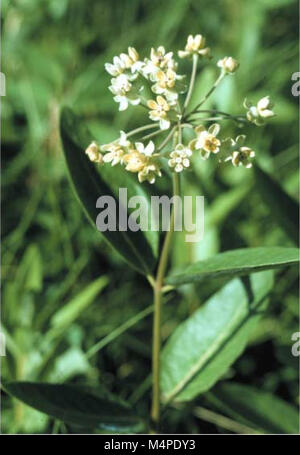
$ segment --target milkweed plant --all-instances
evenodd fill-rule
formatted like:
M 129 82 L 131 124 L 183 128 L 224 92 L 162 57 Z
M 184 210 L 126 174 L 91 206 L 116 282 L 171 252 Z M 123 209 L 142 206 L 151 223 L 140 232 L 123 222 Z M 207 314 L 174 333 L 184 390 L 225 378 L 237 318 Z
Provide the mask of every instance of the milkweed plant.
M 214 109 L 208 109 L 205 103 L 225 78 L 234 76 L 240 65 L 233 57 L 227 56 L 214 63 L 203 35 L 189 36 L 183 50 L 178 50 L 178 57 L 191 62 L 190 75 L 182 74 L 172 51 L 167 53 L 163 46 L 151 49 L 150 56 L 142 59 L 133 47 L 129 47 L 127 52 L 113 58 L 113 62 L 105 64 L 106 71 L 111 75 L 110 91 L 120 111 L 139 106 L 150 119 L 146 124 L 126 132 L 120 131 L 119 137 L 107 144 L 98 143 L 84 127 L 76 115 L 68 107 L 62 110 L 60 124 L 63 149 L 73 189 L 88 218 L 129 265 L 147 279 L 153 294 L 153 303 L 88 349 L 85 355 L 88 359 L 134 324 L 153 313 L 152 345 L 152 374 L 137 388 L 136 395 L 142 397 L 152 385 L 151 412 L 134 409 L 133 399 L 125 400 L 106 390 L 102 383 L 94 387 L 77 384 L 58 384 L 15 382 L 4 385 L 7 392 L 33 407 L 70 425 L 72 430 L 125 433 L 156 433 L 161 431 L 166 423 L 166 409 L 180 410 L 182 403 L 192 400 L 214 388 L 205 398 L 213 406 L 237 420 L 233 421 L 200 406 L 191 408 L 193 415 L 235 432 L 273 432 L 294 433 L 298 431 L 298 414 L 295 408 L 277 397 L 249 386 L 221 380 L 234 362 L 243 352 L 257 324 L 267 307 L 274 282 L 272 269 L 298 264 L 300 251 L 296 248 L 279 246 L 265 247 L 248 247 L 222 252 L 202 260 L 169 271 L 168 266 L 178 214 L 176 200 L 181 197 L 181 178 L 189 172 L 193 172 L 193 166 L 207 160 L 216 160 L 219 165 L 250 169 L 253 165 L 255 180 L 260 185 L 261 193 L 271 195 L 274 212 L 287 214 L 279 219 L 293 243 L 298 243 L 298 226 L 294 221 L 296 203 L 254 162 L 255 152 L 244 134 L 235 133 L 233 137 L 227 137 L 223 132 L 223 122 L 232 122 L 238 131 L 250 123 L 259 128 L 274 116 L 272 100 L 267 95 L 254 104 L 245 98 L 242 114 L 236 115 Z M 165 178 L 168 194 L 173 194 L 172 210 L 169 210 L 167 228 L 160 245 L 159 229 L 124 229 L 120 191 L 125 186 L 131 197 L 143 195 L 143 201 L 160 192 L 158 181 Z M 225 281 L 220 284 L 216 282 L 217 291 L 195 310 L 169 334 L 164 333 L 162 347 L 162 309 L 172 292 L 183 285 L 191 285 L 214 279 L 221 276 Z M 205 64 L 214 65 L 218 73 L 214 84 L 203 91 L 207 95 L 196 101 L 195 90 L 197 71 Z M 103 197 L 120 210 L 113 211 L 114 229 L 98 229 L 98 208 L 102 208 Z M 79 306 L 82 311 L 83 300 L 77 299 L 74 310 L 62 309 L 61 319 L 72 319 Z M 104 286 L 108 280 L 104 275 L 97 286 Z M 129 223 L 132 212 L 124 218 Z M 277 200 L 283 209 L 276 209 Z M 189 106 L 193 95 L 193 107 Z
M 146 181 L 152 184 L 159 178 L 163 178 L 163 161 L 165 160 L 173 176 L 173 195 L 178 195 L 180 186 L 179 181 L 180 175 L 192 169 L 192 160 L 199 156 L 201 160 L 216 159 L 220 163 L 229 163 L 235 167 L 251 168 L 255 152 L 248 143 L 245 135 L 239 134 L 235 137 L 223 137 L 221 123 L 225 121 L 233 121 L 239 128 L 248 123 L 261 126 L 274 116 L 272 101 L 268 95 L 259 100 L 256 105 L 246 99 L 243 104 L 245 110 L 244 114 L 236 115 L 213 109 L 205 109 L 206 102 L 224 78 L 234 76 L 239 67 L 239 62 L 229 55 L 217 61 L 218 77 L 213 85 L 192 110 L 189 107 L 195 84 L 199 63 L 205 62 L 209 65 L 213 61 L 210 48 L 206 44 L 206 38 L 199 34 L 195 36 L 189 35 L 184 49 L 177 52 L 179 60 L 186 59 L 191 62 L 191 74 L 188 83 L 188 76 L 180 73 L 180 66 L 173 52 L 167 52 L 163 46 L 151 49 L 150 56 L 142 59 L 135 48 L 129 47 L 127 52 L 114 57 L 113 62 L 105 64 L 105 69 L 112 77 L 109 89 L 113 95 L 113 99 L 119 106 L 119 111 L 125 111 L 130 105 L 144 107 L 151 122 L 126 133 L 120 130 L 120 137 L 107 144 L 98 144 L 95 140 L 88 146 L 85 152 L 91 161 L 99 165 L 124 166 L 124 172 L 136 173 L 138 180 L 141 184 Z M 171 221 L 170 229 L 165 238 L 160 256 L 156 279 L 149 277 L 154 290 L 153 350 L 152 355 L 153 368 L 152 421 L 157 429 L 160 418 L 160 394 L 161 303 L 164 290 L 164 281 L 173 230 Z M 194 138 L 188 142 L 183 141 L 183 129 L 190 129 L 193 133 Z M 151 96 L 146 96 L 150 88 Z M 155 131 L 146 134 L 147 130 Z

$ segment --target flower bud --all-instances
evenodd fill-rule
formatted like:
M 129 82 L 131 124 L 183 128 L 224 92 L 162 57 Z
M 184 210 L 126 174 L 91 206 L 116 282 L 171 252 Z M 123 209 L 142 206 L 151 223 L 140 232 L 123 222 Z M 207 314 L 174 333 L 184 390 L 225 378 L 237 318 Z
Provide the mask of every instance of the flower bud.
M 98 145 L 93 141 L 88 147 L 85 151 L 85 152 L 88 156 L 90 160 L 90 161 L 99 163 L 100 164 L 104 163 L 103 162 L 103 157 L 101 153 L 100 154 L 100 149 Z
M 224 57 L 224 58 L 218 61 L 217 66 L 223 69 L 224 72 L 232 74 L 233 73 L 238 69 L 239 65 L 238 61 L 231 57 Z

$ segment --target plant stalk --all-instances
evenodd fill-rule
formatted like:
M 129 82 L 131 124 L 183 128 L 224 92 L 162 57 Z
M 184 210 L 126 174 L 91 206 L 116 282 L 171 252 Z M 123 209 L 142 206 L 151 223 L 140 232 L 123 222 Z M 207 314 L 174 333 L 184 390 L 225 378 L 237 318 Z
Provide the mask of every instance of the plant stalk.
M 174 231 L 174 222 L 176 214 L 176 207 L 174 201 L 171 217 L 169 230 L 166 235 L 163 246 L 159 262 L 154 288 L 154 307 L 153 330 L 152 362 L 152 402 L 151 417 L 156 431 L 158 430 L 160 418 L 160 361 L 161 339 L 161 309 L 163 289 L 163 283 L 167 266 L 168 258 L 172 239 Z M 179 175 L 176 173 L 173 174 L 173 195 L 179 195 Z
M 183 109 L 183 113 L 184 113 L 190 101 L 194 86 L 196 74 L 198 58 L 198 56 L 199 55 L 195 54 L 193 56 L 193 63 L 191 77 L 188 91 L 184 104 Z
M 206 94 L 203 98 L 191 112 L 189 112 L 186 118 L 187 118 L 193 113 L 197 111 L 206 101 L 215 90 L 218 86 L 222 79 L 225 77 L 226 73 L 225 74 L 222 70 L 219 76 L 212 87 Z

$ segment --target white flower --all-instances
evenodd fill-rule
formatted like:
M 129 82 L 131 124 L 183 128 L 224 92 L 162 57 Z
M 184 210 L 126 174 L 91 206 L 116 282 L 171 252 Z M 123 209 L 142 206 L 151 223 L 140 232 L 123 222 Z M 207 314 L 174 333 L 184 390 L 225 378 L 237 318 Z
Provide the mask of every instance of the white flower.
M 101 153 L 100 152 L 100 148 L 96 143 L 94 140 L 87 148 L 85 151 L 85 152 L 88 156 L 90 160 L 90 161 L 95 162 L 101 164 L 103 163 L 103 157 Z
M 178 54 L 180 58 L 184 58 L 192 56 L 193 54 L 197 54 L 202 57 L 206 57 L 210 56 L 210 49 L 207 47 L 205 47 L 206 40 L 205 39 L 202 35 L 199 34 L 195 36 L 189 35 L 187 41 L 184 51 L 180 50 Z
M 206 130 L 204 126 L 200 125 L 195 128 L 195 133 L 196 131 L 197 138 L 191 141 L 189 145 L 193 149 L 200 151 L 200 156 L 204 159 L 208 159 L 210 153 L 214 153 L 214 154 L 218 153 L 220 149 L 221 141 L 216 137 L 220 130 L 220 126 L 217 124 L 213 124 Z
M 231 57 L 224 57 L 224 58 L 219 60 L 217 64 L 217 66 L 221 68 L 225 73 L 229 73 L 231 74 L 235 72 L 238 69 L 239 65 L 238 61 Z
M 132 90 L 132 86 L 131 82 L 129 82 L 128 78 L 125 74 L 122 74 L 113 79 L 112 77 L 111 81 L 112 85 L 108 89 L 115 95 L 113 99 L 119 104 L 119 110 L 122 111 L 128 108 L 128 104 L 137 105 L 140 103 L 140 98 L 138 94 Z
M 109 89 L 114 95 L 118 95 L 123 96 L 131 90 L 132 86 L 132 85 L 129 81 L 127 76 L 125 74 L 121 74 L 115 78 L 112 78 L 111 81 L 112 85 L 110 87 L 109 85 Z
M 107 72 L 113 76 L 118 76 L 122 74 L 127 70 L 127 77 L 131 80 L 135 79 L 138 76 L 137 71 L 139 71 L 143 65 L 143 62 L 139 61 L 139 55 L 137 51 L 132 47 L 128 47 L 128 54 L 123 53 L 118 56 L 113 57 L 113 63 L 105 63 L 105 68 Z M 130 75 L 129 70 L 132 74 Z
M 162 174 L 158 165 L 156 162 L 149 162 L 138 174 L 138 179 L 141 184 L 143 181 L 147 181 L 151 184 L 155 183 L 156 176 L 162 177 Z
M 144 143 L 135 143 L 135 149 L 129 151 L 129 153 L 125 155 L 123 160 L 126 165 L 126 170 L 134 173 L 138 173 L 138 178 L 141 183 L 146 180 L 150 183 L 154 183 L 156 176 L 161 176 L 160 168 L 157 162 L 153 157 L 153 153 L 155 148 L 154 144 L 151 140 L 145 148 Z
M 133 172 L 139 172 L 143 170 L 145 166 L 149 163 L 149 159 L 154 151 L 154 144 L 151 140 L 145 148 L 144 143 L 135 143 L 135 149 L 129 150 L 129 153 L 124 156 L 124 162 L 127 166 L 126 165 L 126 170 Z
M 145 147 L 143 143 L 139 142 L 135 143 L 136 150 L 140 153 L 143 154 L 148 157 L 152 155 L 155 149 L 155 147 L 153 141 L 149 141 L 148 145 Z
M 102 147 L 101 149 L 108 152 L 103 157 L 103 161 L 106 163 L 111 163 L 112 166 L 114 166 L 122 161 L 125 151 L 117 144 L 115 144 L 111 143 L 113 144 L 108 144 Z
M 162 45 L 155 50 L 153 47 L 151 50 L 150 59 L 145 58 L 145 63 L 142 68 L 142 72 L 146 77 L 150 74 L 155 74 L 158 70 L 162 69 L 164 70 L 169 69 L 176 70 L 177 64 L 173 58 L 173 52 L 166 53 L 165 49 Z
M 235 167 L 239 166 L 243 166 L 247 168 L 251 168 L 252 166 L 251 160 L 255 157 L 255 153 L 252 149 L 248 147 L 243 145 L 246 137 L 245 135 L 239 135 L 236 139 L 228 138 L 223 142 L 222 147 L 223 150 L 232 153 L 224 161 L 231 161 Z
M 150 119 L 154 121 L 159 121 L 160 125 L 160 128 L 163 130 L 168 129 L 170 126 L 170 121 L 167 117 L 170 107 L 168 103 L 165 98 L 161 96 L 157 96 L 156 101 L 152 100 L 148 100 L 147 104 L 150 109 L 149 114 Z
M 126 97 L 126 96 L 117 95 L 113 98 L 115 102 L 119 103 L 119 111 L 122 111 L 127 109 L 129 104 L 133 105 L 137 105 L 140 103 L 140 99 L 139 97 L 133 98 Z
M 258 127 L 264 124 L 266 119 L 271 118 L 275 116 L 275 114 L 272 109 L 274 105 L 271 101 L 269 96 L 266 96 L 259 100 L 256 106 L 255 106 L 250 102 L 245 99 L 243 104 L 246 109 L 249 109 L 246 114 L 247 118 L 250 122 L 255 123 Z
M 130 142 L 127 138 L 127 136 L 125 132 L 124 131 L 120 131 L 120 138 L 118 140 L 118 144 L 123 147 L 129 147 L 131 143 Z
M 120 57 L 115 56 L 113 59 L 113 63 L 105 63 L 105 68 L 108 73 L 113 76 L 117 76 L 123 73 L 125 69 L 125 65 L 123 61 L 122 61 Z
M 234 151 L 232 155 L 232 160 L 231 158 L 232 163 L 235 167 L 239 166 L 243 166 L 247 168 L 251 168 L 252 164 L 250 160 L 255 157 L 255 153 L 251 148 L 245 147 L 241 147 L 239 151 Z
M 112 167 L 119 163 L 123 164 L 122 163 L 125 152 L 131 145 L 131 143 L 127 138 L 126 134 L 124 131 L 120 131 L 120 138 L 115 141 L 111 143 L 105 144 L 101 146 L 101 151 L 108 152 L 103 157 L 103 161 L 106 163 L 111 163 Z
M 152 75 L 151 80 L 155 81 L 156 82 L 152 87 L 152 91 L 157 94 L 163 94 L 166 90 L 174 88 L 177 77 L 176 72 L 171 69 L 168 69 L 165 73 L 161 70 L 160 70 Z
M 174 168 L 175 172 L 182 172 L 182 171 L 190 166 L 190 161 L 189 159 L 192 155 L 192 151 L 187 147 L 181 144 L 178 144 L 175 148 L 175 150 L 170 153 L 170 158 L 168 161 L 168 165 L 172 168 Z

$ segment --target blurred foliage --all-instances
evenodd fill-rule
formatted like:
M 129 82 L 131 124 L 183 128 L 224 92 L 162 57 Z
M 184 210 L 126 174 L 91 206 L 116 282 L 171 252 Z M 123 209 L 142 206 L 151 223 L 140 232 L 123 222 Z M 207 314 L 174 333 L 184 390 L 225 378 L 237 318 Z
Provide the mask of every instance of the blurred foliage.
M 5 380 L 29 380 L 101 384 L 146 412 L 150 398 L 149 389 L 151 321 L 150 311 L 144 311 L 151 303 L 151 291 L 145 279 L 130 269 L 90 226 L 72 193 L 61 148 L 58 126 L 60 107 L 68 104 L 86 121 L 96 139 L 103 143 L 113 139 L 121 129 L 127 130 L 139 125 L 144 111 L 130 108 L 121 117 L 108 89 L 109 75 L 104 72 L 104 64 L 132 44 L 145 56 L 152 46 L 162 45 L 173 50 L 182 48 L 188 34 L 203 33 L 216 59 L 231 54 L 241 62 L 235 78 L 227 78 L 212 97 L 210 106 L 240 114 L 244 97 L 255 101 L 269 93 L 275 101 L 277 115 L 266 128 L 249 128 L 249 143 L 257 153 L 258 163 L 295 199 L 298 195 L 298 99 L 291 95 L 291 74 L 298 70 L 298 6 L 295 0 L 167 0 L 163 2 L 156 0 L 44 0 L 3 0 L 2 5 L 2 70 L 6 76 L 7 96 L 2 98 L 2 139 L 3 159 L 2 198 L 4 219 L 2 225 L 3 256 L 2 329 L 7 339 L 7 356 L 2 363 L 2 375 Z M 178 234 L 173 251 L 172 267 L 206 258 L 218 252 L 243 246 L 293 246 L 292 242 L 272 217 L 272 212 L 259 195 L 252 172 L 225 167 L 216 168 L 213 162 L 201 161 L 193 174 L 187 174 L 184 184 L 186 194 L 204 194 L 206 198 L 206 221 L 205 242 L 187 245 Z M 245 353 L 225 376 L 274 394 L 293 404 L 298 403 L 298 360 L 290 354 L 292 333 L 298 331 L 297 269 L 289 269 L 278 272 L 270 307 Z M 2 394 L 2 431 L 16 433 L 73 432 L 72 428 L 50 418 Z M 224 282 L 220 279 L 195 285 L 186 285 L 180 291 L 169 294 L 164 310 L 163 339 L 167 338 L 179 323 L 198 308 Z M 168 409 L 164 432 L 196 433 L 227 432 L 217 423 L 209 423 L 192 410 L 190 405 Z M 204 93 L 214 80 L 215 74 L 213 67 L 204 67 L 199 76 L 193 102 Z M 195 400 L 195 405 L 206 403 L 204 396 Z M 105 341 L 96 349 L 90 350 L 100 340 Z M 234 134 L 232 127 L 226 125 L 228 134 Z

